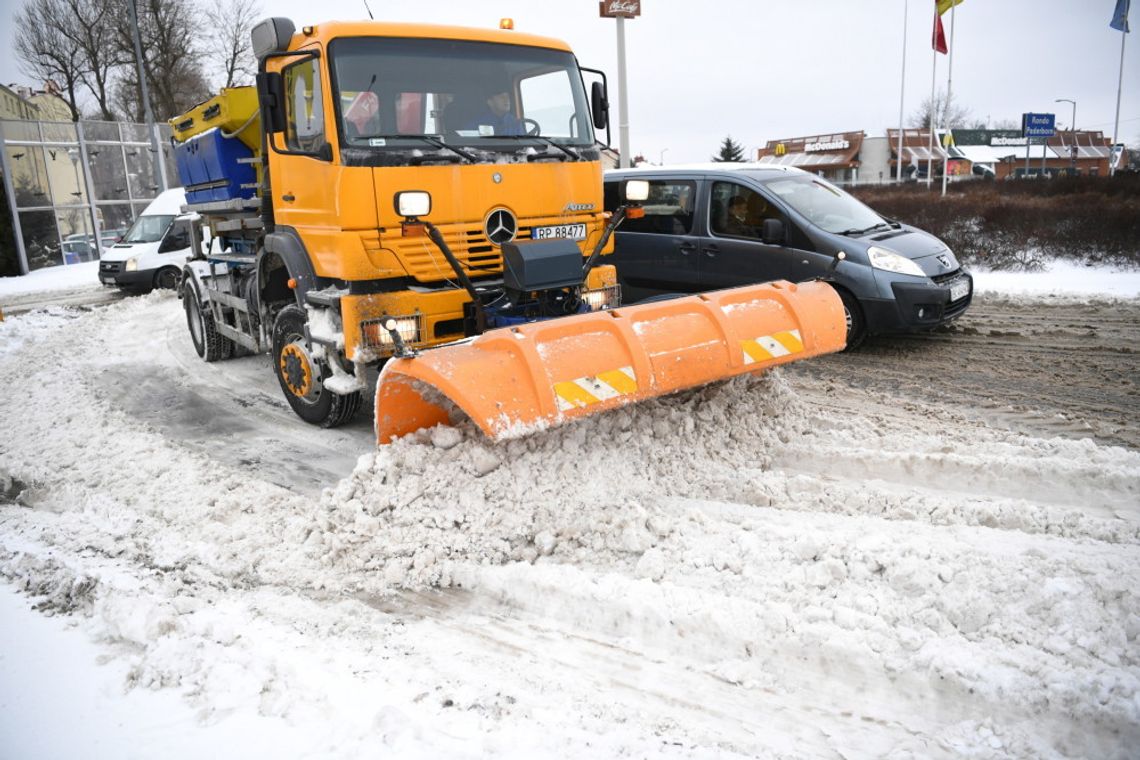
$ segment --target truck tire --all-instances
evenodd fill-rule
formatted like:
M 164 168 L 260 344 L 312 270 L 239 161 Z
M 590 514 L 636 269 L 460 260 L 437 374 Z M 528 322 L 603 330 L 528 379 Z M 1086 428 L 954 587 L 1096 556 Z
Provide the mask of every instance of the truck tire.
M 323 380 L 331 374 L 328 366 L 312 357 L 305 343 L 306 312 L 298 305 L 292 304 L 285 307 L 277 314 L 272 331 L 273 357 L 275 372 L 283 393 L 294 412 L 305 421 L 326 428 L 336 427 L 350 421 L 362 404 L 362 396 L 359 391 L 344 395 L 335 394 L 323 387 Z
M 865 338 L 867 333 L 865 316 L 857 299 L 847 291 L 841 288 L 836 289 L 842 300 L 847 328 L 847 344 L 843 351 L 849 351 L 859 346 Z
M 232 341 L 220 334 L 217 330 L 213 313 L 207 308 L 203 308 L 198 293 L 197 288 L 192 280 L 188 279 L 183 283 L 182 298 L 192 342 L 197 353 L 204 361 L 211 362 L 227 359 L 233 355 L 234 345 Z

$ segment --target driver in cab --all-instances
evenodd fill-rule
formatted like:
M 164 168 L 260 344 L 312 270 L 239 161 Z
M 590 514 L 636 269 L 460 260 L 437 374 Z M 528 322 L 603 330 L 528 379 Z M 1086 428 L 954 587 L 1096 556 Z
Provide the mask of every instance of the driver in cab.
M 463 129 L 476 131 L 480 134 L 503 135 L 523 135 L 524 131 L 522 122 L 511 109 L 510 94 L 505 89 L 489 94 L 485 101 L 485 105 L 483 109 L 464 124 Z

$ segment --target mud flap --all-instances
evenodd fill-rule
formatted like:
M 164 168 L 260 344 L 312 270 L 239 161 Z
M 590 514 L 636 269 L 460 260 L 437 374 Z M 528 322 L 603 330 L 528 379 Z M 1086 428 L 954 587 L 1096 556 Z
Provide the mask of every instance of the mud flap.
M 388 361 L 377 383 L 375 432 L 380 445 L 420 428 L 452 423 L 459 412 L 469 417 L 488 437 L 498 440 L 522 436 L 573 419 L 765 368 L 843 349 L 847 330 L 840 295 L 826 282 L 796 284 L 780 281 L 494 330 L 472 340 L 426 351 L 415 357 Z

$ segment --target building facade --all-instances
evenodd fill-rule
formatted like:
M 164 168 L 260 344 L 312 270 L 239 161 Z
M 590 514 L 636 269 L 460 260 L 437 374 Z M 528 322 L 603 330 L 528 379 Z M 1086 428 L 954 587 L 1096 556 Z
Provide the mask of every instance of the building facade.
M 762 164 L 791 166 L 818 174 L 829 180 L 841 183 L 856 183 L 860 182 L 859 171 L 861 164 L 860 155 L 865 134 L 861 131 L 847 132 L 772 140 L 757 151 L 757 161 Z

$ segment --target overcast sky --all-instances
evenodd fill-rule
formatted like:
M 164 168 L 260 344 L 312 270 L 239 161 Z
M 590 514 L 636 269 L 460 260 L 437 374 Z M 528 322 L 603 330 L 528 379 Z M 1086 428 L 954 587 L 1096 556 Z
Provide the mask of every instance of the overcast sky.
M 773 139 L 862 129 L 873 137 L 898 124 L 905 0 L 723 0 L 713 3 L 682 0 L 642 0 L 643 16 L 625 24 L 628 56 L 631 150 L 656 163 L 663 154 L 666 163 L 708 160 L 728 134 L 751 150 Z M 1112 132 L 1122 35 L 1108 26 L 1116 0 L 964 0 L 956 12 L 953 81 L 954 98 L 980 119 L 1018 120 L 1024 111 L 1053 112 L 1064 129 L 1071 123 L 1071 105 L 1053 101 L 1064 97 L 1077 100 L 1077 127 Z M 367 0 L 376 19 L 496 27 L 501 16 L 513 17 L 517 30 L 561 38 L 573 47 L 582 65 L 606 70 L 614 87 L 617 79 L 616 22 L 598 17 L 598 0 L 428 0 L 421 2 Z M 905 111 L 908 117 L 931 92 L 933 0 L 908 0 Z M 367 18 L 364 0 L 261 0 L 265 15 L 289 16 L 299 26 L 326 20 Z M 1120 133 L 1124 141 L 1140 146 L 1140 35 L 1132 33 L 1126 43 Z M 23 0 L 0 0 L 0 26 L 6 35 L 0 81 L 28 83 L 11 52 L 12 19 Z M 937 86 L 945 89 L 949 58 L 939 55 Z M 613 144 L 617 146 L 617 91 L 612 93 Z M 1140 28 L 1140 7 L 1134 3 L 1130 21 Z M 950 35 L 950 13 L 943 18 Z

